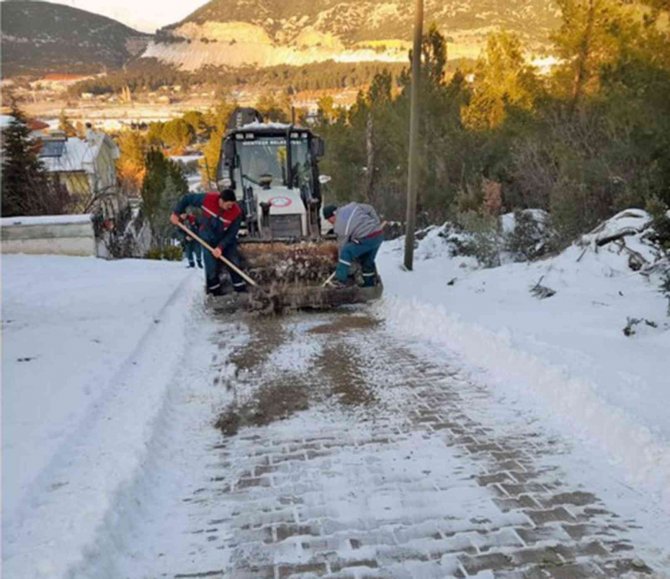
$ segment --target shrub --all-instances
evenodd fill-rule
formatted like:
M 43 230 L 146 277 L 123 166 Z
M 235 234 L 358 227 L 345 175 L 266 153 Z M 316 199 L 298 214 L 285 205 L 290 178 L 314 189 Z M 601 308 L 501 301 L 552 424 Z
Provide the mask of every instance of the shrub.
M 162 250 L 159 248 L 153 248 L 149 249 L 145 257 L 146 259 L 153 260 L 162 260 Z
M 183 251 L 181 246 L 175 245 L 164 247 L 163 252 L 163 259 L 169 261 L 181 261 L 183 258 Z
M 181 247 L 177 245 L 172 245 L 160 248 L 155 247 L 150 249 L 145 256 L 146 259 L 153 260 L 180 261 L 183 259 L 183 251 Z
M 505 236 L 505 248 L 512 260 L 520 262 L 538 259 L 555 249 L 556 244 L 555 235 L 549 223 L 549 216 L 544 212 L 529 210 L 516 210 L 514 214 L 514 226 Z
M 456 223 L 468 236 L 459 236 L 455 243 L 458 249 L 458 254 L 475 257 L 484 267 L 495 267 L 501 265 L 500 252 L 503 244 L 499 230 L 497 217 L 481 215 L 472 211 L 458 214 Z

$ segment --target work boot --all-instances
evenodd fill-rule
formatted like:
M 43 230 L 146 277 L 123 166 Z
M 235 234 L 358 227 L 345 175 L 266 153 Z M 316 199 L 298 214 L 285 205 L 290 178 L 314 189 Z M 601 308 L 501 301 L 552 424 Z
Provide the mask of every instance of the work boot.
M 376 271 L 368 272 L 362 272 L 363 283 L 360 287 L 368 288 L 376 286 L 378 277 Z
M 188 269 L 195 268 L 195 264 L 193 263 L 189 263 L 187 267 Z
M 198 268 L 203 269 L 203 265 L 202 262 L 199 261 L 197 264 Z
M 219 282 L 219 284 L 212 286 L 208 286 L 207 291 L 208 294 L 214 296 L 220 296 L 224 294 L 224 290 L 222 285 Z

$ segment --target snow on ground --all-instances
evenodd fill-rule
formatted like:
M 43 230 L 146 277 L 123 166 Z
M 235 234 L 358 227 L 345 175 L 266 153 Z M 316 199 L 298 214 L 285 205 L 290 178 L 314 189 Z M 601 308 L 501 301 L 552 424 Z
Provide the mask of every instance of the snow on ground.
M 353 357 L 345 343 L 329 353 L 330 339 L 317 340 L 294 329 L 289 340 L 267 322 L 260 328 L 267 351 L 257 348 L 245 324 L 235 326 L 236 345 L 224 336 L 221 344 L 207 342 L 217 333 L 198 306 L 203 274 L 173 263 L 128 260 L 109 262 L 94 259 L 47 256 L 3 256 L 2 299 L 3 569 L 7 577 L 130 576 L 139 560 L 149 570 L 169 562 L 146 559 L 138 529 L 161 528 L 155 547 L 171 546 L 182 562 L 193 558 L 181 534 L 188 524 L 198 527 L 202 520 L 190 521 L 182 507 L 182 483 L 200 467 L 209 481 L 208 448 L 219 439 L 210 422 L 224 398 L 234 395 L 211 387 L 217 380 L 233 384 L 245 378 L 228 361 L 231 347 L 250 341 L 254 367 L 264 379 L 301 372 L 311 380 L 311 361 L 330 355 Z M 531 264 L 509 264 L 489 270 L 477 269 L 472 258 L 451 258 L 437 227 L 421 241 L 413 274 L 401 271 L 402 242 L 385 243 L 379 260 L 387 295 L 373 310 L 385 320 L 384 331 L 444 357 L 454 368 L 464 364 L 471 378 L 502 394 L 488 398 L 486 404 L 529 410 L 528 416 L 541 416 L 548 429 L 559 430 L 587 443 L 578 447 L 600 453 L 588 476 L 597 477 L 604 457 L 635 486 L 670 511 L 670 390 L 668 382 L 670 336 L 666 301 L 655 284 L 628 268 L 629 255 L 596 243 L 617 231 L 609 226 L 594 234 L 586 248 L 573 246 L 560 255 Z M 423 439 L 378 454 L 384 464 L 417 447 L 416 467 L 449 458 L 435 467 L 444 480 L 452 483 L 451 456 Z M 375 333 L 368 353 L 361 345 L 357 365 L 367 385 L 378 382 L 383 395 L 393 396 L 393 368 L 386 368 L 394 351 L 374 362 Z M 366 488 L 368 480 L 356 478 L 359 466 L 344 452 L 343 466 L 323 496 L 344 515 L 357 506 L 340 493 L 352 481 Z M 326 429 L 326 419 L 307 424 L 298 414 L 293 421 L 268 427 L 269 440 Z M 641 253 L 647 250 L 636 232 L 642 216 L 630 214 L 624 223 L 631 228 L 630 247 Z M 629 317 L 649 319 L 659 327 L 636 326 L 637 334 L 626 338 L 622 331 Z M 246 468 L 256 439 L 240 438 L 240 468 Z M 558 293 L 541 301 L 528 291 L 540 280 Z M 198 517 L 207 518 L 212 504 L 225 511 L 233 506 L 215 493 L 215 503 L 205 503 Z M 477 496 L 463 496 L 437 503 L 445 510 Z M 381 513 L 394 506 L 374 494 Z M 407 404 L 402 390 L 388 406 Z M 224 553 L 209 551 L 212 565 Z M 193 439 L 206 444 L 194 451 Z M 212 377 L 213 366 L 220 367 L 220 376 Z
M 468 366 L 481 372 L 484 380 L 514 396 L 519 405 L 533 408 L 552 424 L 590 444 L 622 469 L 629 482 L 646 491 L 651 490 L 668 513 L 670 509 L 670 396 L 668 377 L 670 369 L 670 321 L 667 316 L 667 301 L 659 291 L 658 280 L 649 280 L 628 268 L 628 254 L 610 246 L 571 247 L 559 255 L 532 264 L 514 263 L 491 269 L 475 269 L 473 258 L 451 258 L 439 228 L 433 229 L 419 244 L 413 274 L 401 270 L 403 239 L 386 243 L 378 260 L 385 284 L 385 298 L 377 311 L 402 334 L 441 345 L 446 350 L 458 353 Z M 640 332 L 628 338 L 623 332 L 628 317 L 651 320 L 659 327 L 638 326 Z M 558 293 L 547 299 L 537 299 L 528 291 L 540 281 Z M 639 215 L 625 219 L 625 226 L 639 227 Z M 628 238 L 628 245 L 643 251 L 639 238 Z M 598 239 L 613 228 L 606 226 L 594 236 Z
M 2 321 L 3 341 L 2 364 L 3 553 L 5 573 L 15 577 L 59 577 L 79 558 L 108 512 L 119 489 L 129 481 L 142 463 L 151 423 L 161 405 L 166 384 L 183 348 L 182 330 L 187 320 L 190 301 L 199 293 L 201 277 L 185 270 L 183 264 L 129 260 L 110 262 L 88 258 L 16 255 L 3 257 Z

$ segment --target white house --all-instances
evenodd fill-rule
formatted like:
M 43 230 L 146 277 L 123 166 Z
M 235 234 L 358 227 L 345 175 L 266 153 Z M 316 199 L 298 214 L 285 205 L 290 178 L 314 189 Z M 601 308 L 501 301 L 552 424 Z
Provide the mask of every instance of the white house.
M 120 152 L 116 144 L 106 133 L 93 131 L 89 126 L 84 139 L 73 137 L 68 138 L 63 134 L 53 134 L 44 140 L 39 155 L 48 172 L 57 176 L 59 180 L 67 189 L 70 194 L 76 196 L 96 196 L 109 193 L 116 193 L 117 187 L 116 160 L 120 157 Z

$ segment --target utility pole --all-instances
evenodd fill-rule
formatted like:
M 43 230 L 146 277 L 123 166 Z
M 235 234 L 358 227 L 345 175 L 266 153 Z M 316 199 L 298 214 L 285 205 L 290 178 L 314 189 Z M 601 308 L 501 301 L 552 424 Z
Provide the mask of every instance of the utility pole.
M 408 171 L 408 190 L 406 228 L 406 236 L 404 266 L 409 271 L 413 270 L 413 265 L 418 185 L 418 163 L 419 103 L 421 72 L 421 57 L 423 22 L 423 0 L 416 0 L 413 49 L 412 58 L 411 112 L 410 119 L 410 135 Z

